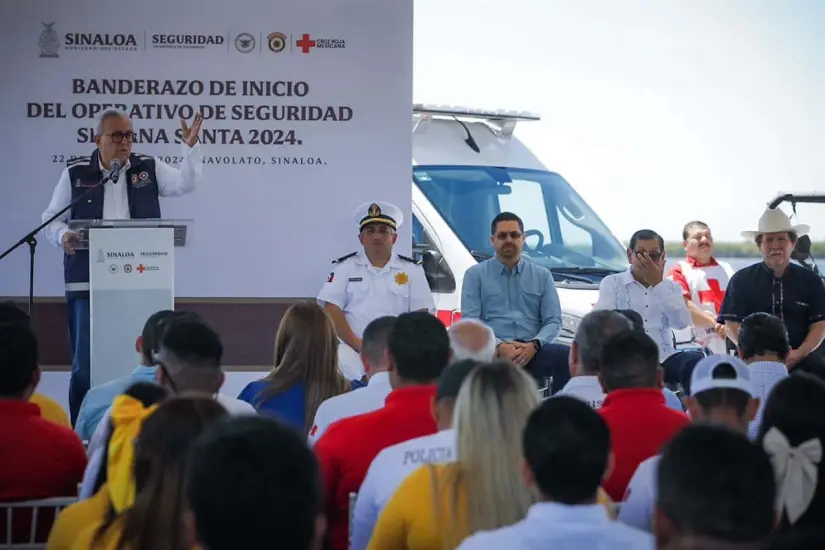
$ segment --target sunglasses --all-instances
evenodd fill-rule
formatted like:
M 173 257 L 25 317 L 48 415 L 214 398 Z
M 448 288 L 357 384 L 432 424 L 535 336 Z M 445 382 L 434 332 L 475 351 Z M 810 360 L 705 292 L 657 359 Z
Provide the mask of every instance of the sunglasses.
M 522 237 L 522 233 L 517 231 L 510 232 L 500 232 L 495 235 L 496 239 L 501 240 L 505 240 L 509 237 L 513 240 L 517 240 Z

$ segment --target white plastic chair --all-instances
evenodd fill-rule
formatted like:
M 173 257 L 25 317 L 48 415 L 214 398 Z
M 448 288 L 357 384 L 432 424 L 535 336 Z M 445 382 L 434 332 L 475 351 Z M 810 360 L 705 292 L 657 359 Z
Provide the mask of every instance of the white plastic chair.
M 0 502 L 0 510 L 5 510 L 5 523 L 6 533 L 5 540 L 0 544 L 0 548 L 12 548 L 18 550 L 43 550 L 47 547 L 45 542 L 37 542 L 38 534 L 38 518 L 41 510 L 54 510 L 53 520 L 57 519 L 58 514 L 64 509 L 77 501 L 77 497 L 56 497 L 45 499 L 6 503 Z M 15 514 L 27 510 L 31 511 L 29 534 L 28 542 L 13 542 Z

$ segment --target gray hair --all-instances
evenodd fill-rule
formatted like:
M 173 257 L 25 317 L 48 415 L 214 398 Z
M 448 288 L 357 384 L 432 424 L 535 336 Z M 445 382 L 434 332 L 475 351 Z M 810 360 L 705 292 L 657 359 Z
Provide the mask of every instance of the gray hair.
M 393 316 L 384 316 L 375 319 L 368 324 L 363 333 L 362 338 L 362 354 L 370 363 L 377 366 L 384 362 L 384 353 L 388 346 L 389 339 L 397 318 Z
M 95 130 L 95 137 L 100 137 L 103 133 L 103 125 L 106 119 L 117 117 L 122 118 L 128 121 L 132 129 L 132 122 L 129 116 L 124 111 L 114 108 L 107 108 L 100 113 L 97 117 L 94 132 Z
M 617 311 L 611 310 L 596 310 L 584 315 L 578 327 L 574 339 L 578 349 L 581 367 L 587 375 L 597 375 L 601 369 L 601 355 L 606 342 L 613 336 L 626 330 L 633 330 L 634 326 L 628 317 Z
M 463 319 L 451 325 L 448 330 L 453 354 L 453 361 L 457 361 L 467 359 L 471 359 L 482 362 L 490 362 L 495 358 L 496 348 L 496 337 L 493 329 L 481 321 L 474 319 Z M 456 334 L 462 327 L 467 325 L 471 325 L 479 327 L 487 334 L 487 338 L 483 347 L 479 349 L 468 349 L 466 342 L 462 343 L 462 338 Z

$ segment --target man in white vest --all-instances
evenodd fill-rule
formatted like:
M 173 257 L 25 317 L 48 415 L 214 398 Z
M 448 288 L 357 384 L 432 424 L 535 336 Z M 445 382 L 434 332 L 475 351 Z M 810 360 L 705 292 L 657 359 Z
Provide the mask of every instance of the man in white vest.
M 690 311 L 694 332 L 694 341 L 699 345 L 707 348 L 714 354 L 727 354 L 727 344 L 724 324 L 716 322 L 728 283 L 734 272 L 733 268 L 727 263 L 720 261 L 714 257 L 713 238 L 709 226 L 701 221 L 690 221 L 683 228 L 683 244 L 686 254 L 685 258 L 677 263 L 668 274 L 668 278 L 679 284 L 683 290 L 688 309 Z

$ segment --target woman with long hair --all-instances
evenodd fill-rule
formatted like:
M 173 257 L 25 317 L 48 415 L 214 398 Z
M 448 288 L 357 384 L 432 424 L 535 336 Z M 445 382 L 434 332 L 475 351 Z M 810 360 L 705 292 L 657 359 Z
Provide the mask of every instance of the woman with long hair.
M 391 548 L 395 550 L 436 550 L 453 549 L 467 536 L 477 531 L 494 529 L 512 524 L 522 519 L 536 498 L 522 481 L 521 437 L 527 418 L 540 402 L 539 391 L 533 378 L 521 369 L 508 362 L 498 361 L 478 366 L 463 383 L 456 401 L 453 424 L 456 430 L 456 460 L 450 463 L 424 466 L 407 477 L 381 513 L 368 547 L 372 550 Z
M 211 397 L 173 397 L 141 419 L 139 413 L 128 423 L 118 425 L 118 410 L 113 407 L 113 420 L 116 425 L 109 448 L 107 488 L 111 505 L 106 518 L 83 531 L 75 542 L 73 550 L 189 550 L 184 524 L 183 470 L 189 449 L 196 438 L 210 425 L 227 417 L 227 410 Z M 130 431 L 137 421 L 140 425 L 136 439 Z
M 239 399 L 252 403 L 259 412 L 274 416 L 300 430 L 307 435 L 319 405 L 326 399 L 346 392 L 359 384 L 345 379 L 338 369 L 338 339 L 331 319 L 317 304 L 310 302 L 294 303 L 284 314 L 276 334 L 274 359 L 275 367 L 264 379 L 250 383 L 239 395 Z

